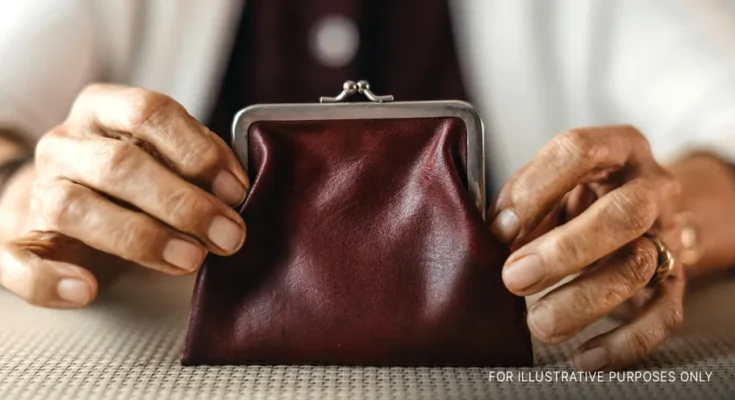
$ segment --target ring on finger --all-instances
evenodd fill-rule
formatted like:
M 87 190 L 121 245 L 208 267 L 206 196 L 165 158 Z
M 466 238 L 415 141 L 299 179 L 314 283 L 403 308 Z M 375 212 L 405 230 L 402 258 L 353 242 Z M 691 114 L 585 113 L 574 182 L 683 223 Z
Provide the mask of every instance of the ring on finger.
M 658 252 L 658 262 L 656 269 L 647 286 L 654 286 L 666 278 L 673 270 L 675 264 L 675 260 L 673 255 L 666 245 L 657 237 L 654 234 L 646 233 L 642 236 L 652 241 Z

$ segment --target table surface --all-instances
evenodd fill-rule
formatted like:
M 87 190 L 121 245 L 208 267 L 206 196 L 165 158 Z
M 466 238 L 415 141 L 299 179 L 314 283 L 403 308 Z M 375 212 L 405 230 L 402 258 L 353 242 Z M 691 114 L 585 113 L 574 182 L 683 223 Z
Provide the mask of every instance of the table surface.
M 735 399 L 735 276 L 719 279 L 690 292 L 687 298 L 684 327 L 662 346 L 641 366 L 641 370 L 674 371 L 676 382 L 610 381 L 593 383 L 565 382 L 489 382 L 489 368 L 386 368 L 263 366 L 221 367 L 183 367 L 178 364 L 193 281 L 191 277 L 175 278 L 146 273 L 135 273 L 123 279 L 91 306 L 82 310 L 66 311 L 50 310 L 29 306 L 0 289 L 0 399 L 33 398 L 51 399 L 112 398 L 124 399 L 207 398 L 321 399 L 523 398 L 716 398 Z M 580 341 L 615 325 L 606 319 L 591 327 L 571 342 L 556 346 L 534 345 L 536 367 L 512 372 L 558 371 L 573 371 L 567 360 Z M 710 382 L 682 382 L 681 372 L 710 373 Z

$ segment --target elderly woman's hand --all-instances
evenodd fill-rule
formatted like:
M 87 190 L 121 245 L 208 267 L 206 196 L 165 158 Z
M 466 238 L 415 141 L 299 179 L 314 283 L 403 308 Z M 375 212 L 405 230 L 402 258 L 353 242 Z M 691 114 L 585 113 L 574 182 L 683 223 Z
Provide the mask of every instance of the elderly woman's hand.
M 173 274 L 184 274 L 197 270 L 208 251 L 223 255 L 236 252 L 245 240 L 245 223 L 231 207 L 243 201 L 249 184 L 247 175 L 234 155 L 223 141 L 186 112 L 183 106 L 166 96 L 141 89 L 109 85 L 92 85 L 79 95 L 67 120 L 43 136 L 36 148 L 35 171 L 23 173 L 32 181 L 14 183 L 14 189 L 32 190 L 25 235 L 0 247 L 0 284 L 31 303 L 49 307 L 68 308 L 84 306 L 96 297 L 98 281 L 89 268 L 110 266 L 117 260 Z
M 575 129 L 559 135 L 527 165 L 516 173 L 502 189 L 491 210 L 492 231 L 502 240 L 511 244 L 514 251 L 504 266 L 503 278 L 508 289 L 519 295 L 533 295 L 575 274 L 579 275 L 544 295 L 529 309 L 528 322 L 532 334 L 542 342 L 557 343 L 572 338 L 584 328 L 632 298 L 644 296 L 649 299 L 631 321 L 582 345 L 574 360 L 578 368 L 588 370 L 613 369 L 627 366 L 640 360 L 680 326 L 682 319 L 682 301 L 685 283 L 682 267 L 677 260 L 670 276 L 650 289 L 646 288 L 659 263 L 659 253 L 652 239 L 641 236 L 649 232 L 661 240 L 676 257 L 681 245 L 680 229 L 675 218 L 679 207 L 680 184 L 669 172 L 655 162 L 646 138 L 634 128 L 626 126 Z

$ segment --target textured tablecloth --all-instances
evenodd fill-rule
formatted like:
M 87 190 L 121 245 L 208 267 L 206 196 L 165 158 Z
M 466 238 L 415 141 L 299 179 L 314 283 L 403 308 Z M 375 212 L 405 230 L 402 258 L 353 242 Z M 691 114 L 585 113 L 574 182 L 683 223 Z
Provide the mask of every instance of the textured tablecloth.
M 605 381 L 598 383 L 561 382 L 497 382 L 488 380 L 491 369 L 473 368 L 376 368 L 257 366 L 245 367 L 181 367 L 177 357 L 181 350 L 192 284 L 192 278 L 176 278 L 140 273 L 123 279 L 92 306 L 84 310 L 68 311 L 47 310 L 27 305 L 0 289 L 0 399 L 72 399 L 89 398 L 148 399 L 183 398 L 325 399 L 522 398 L 575 398 L 586 399 L 609 398 L 683 398 L 687 399 L 710 398 L 735 399 L 735 277 L 721 279 L 691 293 L 687 299 L 686 322 L 681 331 L 657 351 L 640 369 L 673 372 L 677 381 L 666 383 Z M 584 338 L 612 326 L 611 321 L 601 321 L 572 342 L 559 346 L 535 346 L 537 367 L 513 372 L 572 371 L 568 359 L 573 348 Z M 709 382 L 682 382 L 681 372 L 711 373 Z

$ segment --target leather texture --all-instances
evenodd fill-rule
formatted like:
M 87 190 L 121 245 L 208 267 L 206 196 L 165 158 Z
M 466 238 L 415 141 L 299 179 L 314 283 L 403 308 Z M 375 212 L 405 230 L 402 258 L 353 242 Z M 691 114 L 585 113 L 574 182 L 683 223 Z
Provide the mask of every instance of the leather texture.
M 252 124 L 249 133 L 249 170 L 254 184 L 240 212 L 248 226 L 248 237 L 240 252 L 228 257 L 209 255 L 197 278 L 182 362 L 186 365 L 213 364 L 313 364 L 399 366 L 515 366 L 532 365 L 532 347 L 525 319 L 525 300 L 508 292 L 501 281 L 501 268 L 510 251 L 493 237 L 470 199 L 466 187 L 466 131 L 461 118 L 439 118 L 299 121 L 263 121 Z

